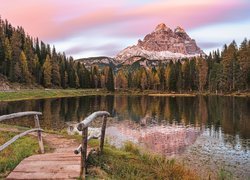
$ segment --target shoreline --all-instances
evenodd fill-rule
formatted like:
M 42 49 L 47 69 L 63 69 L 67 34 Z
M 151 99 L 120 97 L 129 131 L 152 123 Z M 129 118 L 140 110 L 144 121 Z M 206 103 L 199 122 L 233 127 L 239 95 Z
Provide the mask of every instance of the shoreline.
M 240 93 L 236 92 L 232 93 L 221 93 L 215 94 L 217 93 L 201 92 L 185 92 L 181 93 L 175 92 L 167 92 L 163 91 L 147 90 L 143 91 L 137 90 L 118 90 L 114 92 L 110 92 L 104 89 L 20 89 L 22 90 L 14 91 L 4 91 L 0 92 L 0 102 L 4 102 L 19 101 L 23 100 L 44 99 L 52 98 L 75 97 L 85 96 L 106 95 L 133 95 L 138 96 L 145 95 L 155 97 L 184 97 L 207 96 L 218 96 L 241 97 L 246 98 L 250 97 L 250 92 L 244 92 Z

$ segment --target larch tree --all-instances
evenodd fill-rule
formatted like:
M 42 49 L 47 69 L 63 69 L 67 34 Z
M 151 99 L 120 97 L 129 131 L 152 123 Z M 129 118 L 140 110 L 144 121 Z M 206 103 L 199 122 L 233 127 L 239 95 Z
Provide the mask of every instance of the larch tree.
M 46 58 L 46 59 L 43 65 L 43 81 L 44 87 L 49 88 L 47 87 L 51 87 L 52 83 L 51 84 L 52 70 L 51 60 L 48 54 Z
M 208 64 L 207 66 L 207 64 L 206 60 L 205 60 L 200 57 L 198 58 L 197 59 L 197 67 L 199 87 L 199 91 L 204 91 L 204 88 L 207 82 Z
M 23 79 L 21 80 L 26 83 L 30 83 L 31 81 L 31 75 L 29 71 L 27 60 L 25 53 L 22 51 L 21 50 L 20 58 L 20 62 L 22 74 Z

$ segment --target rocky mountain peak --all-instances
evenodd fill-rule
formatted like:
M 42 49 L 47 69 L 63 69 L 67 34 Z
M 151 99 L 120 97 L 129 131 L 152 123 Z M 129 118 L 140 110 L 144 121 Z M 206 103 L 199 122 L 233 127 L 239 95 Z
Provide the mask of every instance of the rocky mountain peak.
M 167 24 L 161 23 L 157 25 L 155 29 L 155 31 L 166 31 L 170 29 L 170 28 L 165 25 Z
M 176 33 L 186 33 L 184 29 L 182 27 L 178 26 L 177 26 L 174 31 Z
M 146 35 L 143 40 L 138 40 L 137 45 L 131 46 L 126 48 L 118 54 L 115 58 L 118 62 L 123 62 L 134 57 L 141 57 L 145 58 L 149 60 L 160 60 L 177 59 L 188 58 L 205 54 L 197 45 L 194 39 L 191 39 L 184 29 L 182 27 L 178 26 L 173 30 L 168 27 L 163 23 L 159 23 L 156 27 L 154 31 Z

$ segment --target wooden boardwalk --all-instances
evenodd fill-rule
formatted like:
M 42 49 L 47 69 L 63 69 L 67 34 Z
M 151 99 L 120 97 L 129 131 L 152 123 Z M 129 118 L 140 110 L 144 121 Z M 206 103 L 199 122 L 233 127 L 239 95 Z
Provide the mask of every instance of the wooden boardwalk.
M 31 156 L 25 159 L 8 175 L 7 179 L 75 179 L 79 177 L 80 173 L 80 163 L 81 155 L 75 155 L 74 152 L 75 148 L 79 145 L 74 140 L 70 139 L 63 138 L 62 136 L 53 134 L 49 134 L 43 133 L 43 138 L 47 144 L 55 150 L 51 153 L 41 154 Z
M 80 157 L 79 155 L 77 156 L 72 153 L 48 153 L 50 154 L 36 155 L 32 156 L 24 160 L 11 172 L 7 178 L 8 179 L 75 179 L 79 177 L 80 171 Z
M 0 116 L 0 121 L 7 120 L 24 116 L 34 115 L 35 124 L 36 128 L 24 132 L 14 137 L 9 141 L 0 147 L 0 151 L 4 149 L 14 142 L 20 137 L 32 132 L 37 131 L 38 140 L 41 153 L 44 153 L 44 148 L 42 139 L 44 139 L 54 151 L 53 153 L 48 153 L 44 154 L 34 155 L 25 159 L 10 173 L 6 179 L 75 179 L 80 178 L 85 179 L 86 170 L 87 166 L 86 164 L 86 160 L 90 151 L 87 145 L 88 140 L 100 137 L 100 153 L 102 153 L 104 144 L 107 116 L 110 116 L 110 113 L 106 111 L 98 111 L 91 114 L 78 124 L 77 129 L 82 132 L 82 142 L 79 146 L 73 139 L 64 138 L 63 136 L 52 134 L 40 133 L 44 130 L 41 130 L 38 116 L 43 114 L 40 112 L 28 111 L 30 112 L 23 112 L 15 113 L 7 115 Z M 98 136 L 88 136 L 88 127 L 91 122 L 98 117 L 103 117 L 103 122 L 101 132 Z M 81 155 L 73 154 L 77 153 Z M 74 148 L 79 147 L 76 149 Z

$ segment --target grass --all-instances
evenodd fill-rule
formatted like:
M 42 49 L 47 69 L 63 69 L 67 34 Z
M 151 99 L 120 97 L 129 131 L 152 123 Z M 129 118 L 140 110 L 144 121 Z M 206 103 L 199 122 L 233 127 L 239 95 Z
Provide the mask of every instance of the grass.
M 50 89 L 46 90 L 40 89 L 35 89 L 31 90 L 24 90 L 9 92 L 0 92 L 0 101 L 14 101 L 21 100 L 36 99 L 53 98 L 68 97 L 72 97 L 90 95 L 106 95 L 110 94 L 109 92 L 105 90 L 87 89 Z
M 104 151 L 103 155 L 91 154 L 88 159 L 88 178 L 91 179 L 153 179 L 185 179 L 198 179 L 197 175 L 193 172 L 185 168 L 184 166 L 177 163 L 173 160 L 169 160 L 161 156 L 147 153 L 141 151 L 138 147 L 131 143 L 126 143 L 123 149 L 117 149 L 109 145 L 105 145 Z M 94 139 L 90 145 L 95 146 L 98 144 Z
M 9 92 L 0 92 L 0 101 L 16 101 L 21 100 L 38 99 L 51 98 L 72 97 L 80 96 L 95 95 L 140 95 L 161 96 L 185 96 L 206 95 L 215 95 L 214 93 L 210 93 L 206 92 L 202 93 L 197 92 L 177 93 L 170 93 L 163 91 L 150 90 L 146 90 L 142 91 L 137 89 L 119 90 L 118 90 L 114 92 L 110 92 L 104 89 L 28 89 L 23 89 L 21 90 Z M 244 92 L 240 93 L 220 94 L 217 95 L 235 96 L 242 97 L 249 97 L 250 93 L 248 92 Z
M 6 177 L 10 171 L 14 169 L 19 163 L 21 161 L 25 158 L 33 154 L 34 154 L 38 153 L 39 149 L 38 143 L 36 138 L 34 137 L 29 136 L 25 136 L 21 138 L 2 151 L 0 153 L 0 179 Z M 0 143 L 1 145 L 10 140 L 14 135 L 15 137 L 16 133 L 4 131 L 0 131 Z
M 223 168 L 221 169 L 220 169 L 217 175 L 218 177 L 217 176 L 218 180 L 229 180 L 233 179 L 232 173 L 228 171 L 227 171 Z

